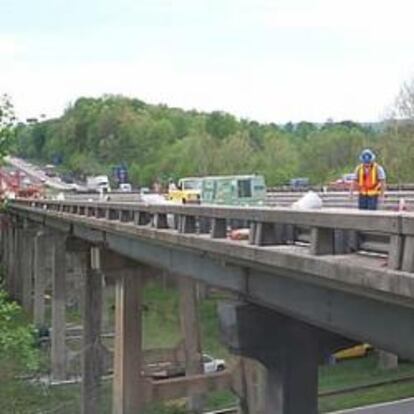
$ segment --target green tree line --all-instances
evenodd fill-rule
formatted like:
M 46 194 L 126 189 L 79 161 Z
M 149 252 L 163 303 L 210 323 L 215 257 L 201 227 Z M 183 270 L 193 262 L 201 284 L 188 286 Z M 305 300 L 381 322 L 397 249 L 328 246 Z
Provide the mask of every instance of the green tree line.
M 170 177 L 255 173 L 264 174 L 269 186 L 286 184 L 292 177 L 309 177 L 313 184 L 325 184 L 343 174 L 354 170 L 361 149 L 371 146 L 378 154 L 378 159 L 386 168 L 390 181 L 399 182 L 414 182 L 414 173 L 408 163 L 414 154 L 414 148 L 411 144 L 413 131 L 409 123 L 385 122 L 378 128 L 347 121 L 336 123 L 315 124 L 307 122 L 283 125 L 263 124 L 245 119 L 238 119 L 230 114 L 218 111 L 210 113 L 183 110 L 162 105 L 149 105 L 140 100 L 110 95 L 99 98 L 80 98 L 66 110 L 62 117 L 30 125 L 21 125 L 18 129 L 15 151 L 18 155 L 48 163 L 57 159 L 62 161 L 62 168 L 72 171 L 79 175 L 110 173 L 113 166 L 122 163 L 128 165 L 130 180 L 134 185 L 149 185 L 156 180 L 165 181 Z

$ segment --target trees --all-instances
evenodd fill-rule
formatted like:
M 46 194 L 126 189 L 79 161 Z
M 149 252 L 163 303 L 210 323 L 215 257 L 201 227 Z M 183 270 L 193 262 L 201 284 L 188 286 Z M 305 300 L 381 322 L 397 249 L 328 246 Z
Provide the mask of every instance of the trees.
M 12 138 L 14 137 L 14 127 L 16 120 L 14 112 L 14 109 L 9 96 L 5 94 L 0 96 L 0 157 L 3 157 L 8 151 L 12 142 Z
M 382 157 L 384 165 L 387 171 L 389 180 L 400 183 L 407 182 L 414 182 L 414 172 L 412 169 L 412 161 L 414 158 L 414 79 L 406 82 L 402 85 L 395 102 L 391 117 L 387 122 L 385 131 L 381 134 L 377 145 Z
M 347 173 L 353 167 L 364 142 L 372 144 L 378 136 L 357 124 L 347 121 L 339 124 L 331 122 L 322 126 L 306 122 L 278 127 L 274 124 L 263 124 L 246 119 L 238 120 L 232 115 L 218 111 L 209 114 L 172 108 L 162 105 L 148 105 L 136 99 L 108 95 L 100 98 L 81 98 L 68 108 L 61 118 L 21 128 L 18 132 L 18 150 L 21 155 L 49 162 L 57 155 L 63 159 L 63 167 L 75 171 L 80 175 L 104 173 L 110 174 L 112 166 L 122 162 L 128 165 L 132 184 L 148 186 L 156 179 L 178 178 L 182 176 L 245 173 L 259 172 L 264 174 L 269 185 L 283 184 L 294 176 L 309 176 L 315 184 L 324 183 L 337 174 Z

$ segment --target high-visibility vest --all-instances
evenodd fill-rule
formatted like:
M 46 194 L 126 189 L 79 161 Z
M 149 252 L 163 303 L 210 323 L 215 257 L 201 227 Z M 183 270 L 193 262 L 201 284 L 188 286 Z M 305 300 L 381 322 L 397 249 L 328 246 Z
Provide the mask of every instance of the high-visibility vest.
M 366 173 L 367 168 L 362 163 L 358 167 L 357 176 L 359 188 L 359 193 L 363 195 L 372 196 L 376 196 L 380 194 L 381 188 L 381 182 L 378 178 L 378 163 L 372 163 L 368 168 L 368 172 Z

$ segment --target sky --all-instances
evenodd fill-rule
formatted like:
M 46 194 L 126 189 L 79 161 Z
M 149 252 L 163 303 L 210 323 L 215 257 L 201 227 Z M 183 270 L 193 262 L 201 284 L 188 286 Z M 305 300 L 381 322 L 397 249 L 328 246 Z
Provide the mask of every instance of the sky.
M 138 98 L 149 103 L 206 111 L 220 110 L 251 120 L 280 123 L 302 121 L 323 122 L 330 118 L 336 121 L 348 119 L 363 122 L 371 122 L 383 119 L 389 111 L 402 84 L 414 77 L 414 27 L 412 21 L 414 2 L 405 0 L 134 0 L 0 0 L 0 92 L 11 96 L 19 117 L 58 116 L 80 96 L 98 97 L 104 94 L 119 94 Z

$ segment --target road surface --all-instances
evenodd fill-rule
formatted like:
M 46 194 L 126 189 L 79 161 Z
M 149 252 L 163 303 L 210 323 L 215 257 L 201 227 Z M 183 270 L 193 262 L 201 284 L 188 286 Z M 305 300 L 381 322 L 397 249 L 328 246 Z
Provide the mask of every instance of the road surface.
M 338 411 L 330 414 L 414 414 L 414 398 L 409 398 L 411 399 L 399 400 L 399 401 L 380 404 L 359 408 L 347 410 Z
M 22 171 L 34 179 L 38 181 L 43 183 L 48 187 L 61 191 L 69 191 L 74 189 L 74 185 L 65 183 L 58 178 L 52 177 L 47 176 L 44 171 L 37 167 L 19 158 L 10 156 L 7 156 L 4 158 L 5 162 Z

